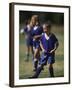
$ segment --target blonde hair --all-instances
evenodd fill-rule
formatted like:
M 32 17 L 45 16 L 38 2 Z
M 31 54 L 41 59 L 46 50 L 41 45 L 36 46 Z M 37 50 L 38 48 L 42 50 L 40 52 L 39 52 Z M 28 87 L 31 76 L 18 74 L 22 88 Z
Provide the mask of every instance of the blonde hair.
M 39 25 L 39 16 L 37 15 L 33 15 L 31 18 L 31 22 L 33 18 L 36 22 L 36 25 Z
M 33 15 L 31 19 L 34 18 L 37 22 L 39 19 L 38 15 Z

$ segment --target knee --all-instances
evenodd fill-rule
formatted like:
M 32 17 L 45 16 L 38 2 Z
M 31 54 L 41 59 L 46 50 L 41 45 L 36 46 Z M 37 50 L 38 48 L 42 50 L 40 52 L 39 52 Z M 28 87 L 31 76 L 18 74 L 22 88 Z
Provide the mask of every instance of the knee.
M 39 56 L 39 52 L 37 48 L 34 53 L 34 57 L 38 58 Z
M 37 65 L 39 66 L 37 67 L 42 69 L 44 66 L 45 65 Z
M 49 64 L 49 68 L 53 68 L 53 64 Z

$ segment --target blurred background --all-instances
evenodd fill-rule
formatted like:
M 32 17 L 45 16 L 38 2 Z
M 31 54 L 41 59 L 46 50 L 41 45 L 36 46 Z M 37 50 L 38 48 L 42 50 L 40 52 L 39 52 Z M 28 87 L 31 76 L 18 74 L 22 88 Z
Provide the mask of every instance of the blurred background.
M 43 23 L 48 21 L 49 20 L 50 20 L 52 24 L 52 28 L 51 28 L 53 33 L 55 34 L 59 41 L 59 47 L 56 52 L 56 58 L 55 56 L 56 60 L 56 63 L 54 65 L 54 69 L 55 77 L 63 77 L 64 75 L 64 14 L 62 13 L 58 13 L 46 12 L 42 12 L 26 11 L 19 11 L 19 32 L 23 30 L 26 25 L 26 23 L 32 16 L 33 15 L 39 15 L 39 17 L 40 25 L 44 24 Z M 30 53 L 29 62 L 27 62 L 25 61 L 26 57 L 26 45 L 25 38 L 25 34 L 19 33 L 19 78 L 22 79 L 26 79 L 34 74 L 33 69 L 33 65 L 32 56 Z M 42 72 L 39 77 L 42 78 L 49 78 L 48 67 L 48 66 L 43 67 L 45 68 Z
M 22 27 L 23 26 L 26 24 L 27 20 L 31 19 L 32 15 L 38 15 L 39 17 L 40 24 L 44 24 L 43 23 L 48 21 L 49 19 L 53 24 L 62 25 L 64 24 L 64 14 L 63 13 L 59 13 L 45 12 L 41 12 L 27 11 L 21 11 L 19 12 L 20 14 L 19 13 L 20 22 L 19 20 L 20 26 L 20 30 Z

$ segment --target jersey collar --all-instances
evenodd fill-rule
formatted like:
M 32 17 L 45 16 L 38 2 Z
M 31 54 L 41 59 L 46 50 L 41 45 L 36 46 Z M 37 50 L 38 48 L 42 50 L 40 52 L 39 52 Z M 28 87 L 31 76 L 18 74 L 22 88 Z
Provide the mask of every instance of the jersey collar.
M 37 30 L 38 26 L 34 26 L 34 30 Z
M 45 37 L 47 41 L 49 38 L 49 37 L 45 32 Z

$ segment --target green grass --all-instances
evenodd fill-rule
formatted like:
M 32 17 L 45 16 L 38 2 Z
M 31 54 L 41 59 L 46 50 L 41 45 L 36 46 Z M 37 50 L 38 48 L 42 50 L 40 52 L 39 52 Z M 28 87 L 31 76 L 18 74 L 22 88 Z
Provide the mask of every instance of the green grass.
M 59 41 L 59 46 L 56 52 L 56 54 L 55 61 L 56 59 L 54 66 L 54 71 L 55 77 L 63 77 L 64 75 L 64 35 L 63 26 L 53 26 L 52 28 L 52 32 L 55 34 Z M 22 79 L 26 79 L 34 74 L 33 69 L 32 55 L 30 54 L 29 62 L 27 62 L 25 61 L 26 57 L 26 48 L 24 36 L 25 35 L 21 35 L 20 33 L 20 37 L 19 40 L 20 38 L 19 45 L 19 51 L 20 49 L 19 54 L 19 78 Z M 49 78 L 49 75 L 48 66 L 49 65 L 45 66 L 43 71 L 42 72 L 39 77 L 42 78 Z

